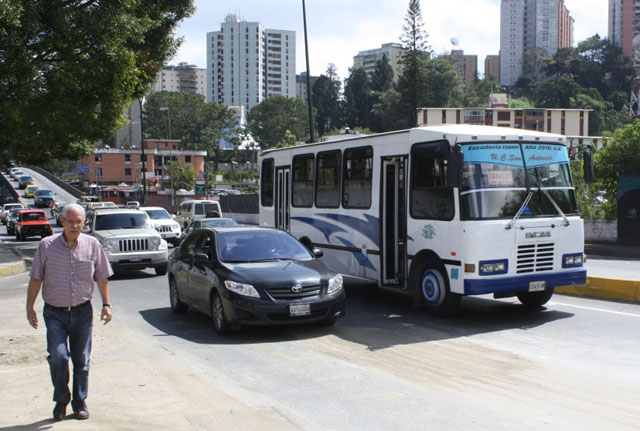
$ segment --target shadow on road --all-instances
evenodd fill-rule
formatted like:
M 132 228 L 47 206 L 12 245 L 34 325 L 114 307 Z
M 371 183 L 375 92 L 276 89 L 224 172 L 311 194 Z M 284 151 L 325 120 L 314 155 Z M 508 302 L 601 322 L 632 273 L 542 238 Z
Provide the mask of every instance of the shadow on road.
M 557 320 L 572 317 L 573 314 L 548 308 L 532 309 L 525 308 L 516 300 L 496 300 L 485 297 L 464 297 L 459 313 L 455 317 L 444 319 L 434 317 L 421 310 L 412 309 L 409 299 L 401 295 L 380 290 L 370 286 L 352 286 L 347 289 L 347 314 L 332 327 L 328 328 L 315 325 L 293 325 L 266 327 L 246 327 L 228 336 L 220 336 L 215 333 L 210 317 L 196 311 L 189 310 L 186 314 L 175 315 L 169 307 L 144 310 L 140 312 L 144 320 L 164 334 L 181 338 L 191 342 L 202 344 L 257 344 L 308 339 L 332 335 L 350 342 L 361 344 L 371 351 L 395 346 L 451 339 L 504 330 L 529 330 Z
M 46 419 L 35 422 L 30 424 L 20 425 L 15 425 L 4 427 L 0 427 L 0 431 L 39 431 L 43 430 L 52 429 L 55 422 L 52 418 L 50 419 Z

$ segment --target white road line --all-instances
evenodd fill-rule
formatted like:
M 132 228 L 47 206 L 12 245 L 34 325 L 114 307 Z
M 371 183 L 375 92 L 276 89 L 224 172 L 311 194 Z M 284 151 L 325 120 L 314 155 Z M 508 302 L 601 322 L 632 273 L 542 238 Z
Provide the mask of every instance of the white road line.
M 640 318 L 640 314 L 621 312 L 617 311 L 609 310 L 593 307 L 589 307 L 569 304 L 552 301 L 548 303 L 552 305 L 557 305 L 582 309 L 602 312 L 614 314 Z

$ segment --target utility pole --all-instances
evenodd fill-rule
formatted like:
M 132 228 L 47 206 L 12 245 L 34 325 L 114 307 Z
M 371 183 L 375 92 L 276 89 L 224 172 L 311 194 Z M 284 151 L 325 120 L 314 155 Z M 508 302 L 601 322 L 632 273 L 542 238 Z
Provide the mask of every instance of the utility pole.
M 303 20 L 304 28 L 305 44 L 306 66 L 307 71 L 306 82 L 307 86 L 308 106 L 309 123 L 310 131 L 310 142 L 314 142 L 315 138 L 312 105 L 312 98 L 310 80 L 309 55 L 307 37 L 306 14 L 305 0 L 302 0 L 303 10 Z
M 146 175 L 146 158 L 144 150 L 145 150 L 144 140 L 143 125 L 143 101 L 144 97 L 139 99 L 140 111 L 140 118 L 141 140 L 142 178 L 143 190 L 143 206 L 147 206 L 147 198 Z
M 168 138 L 169 142 L 170 162 L 170 173 L 171 195 L 171 212 L 173 213 L 175 209 L 175 198 L 176 196 L 174 184 L 173 160 L 172 151 L 173 149 L 171 139 L 171 122 L 170 107 L 162 107 L 158 109 L 161 111 L 167 111 L 168 115 Z

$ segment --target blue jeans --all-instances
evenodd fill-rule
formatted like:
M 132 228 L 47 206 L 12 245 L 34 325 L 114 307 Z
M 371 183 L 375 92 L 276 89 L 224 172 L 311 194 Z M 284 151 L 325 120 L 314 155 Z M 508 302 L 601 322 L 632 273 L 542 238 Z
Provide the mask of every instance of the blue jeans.
M 49 354 L 48 359 L 51 377 L 54 388 L 53 401 L 68 404 L 70 400 L 74 411 L 87 410 L 86 401 L 88 391 L 88 380 L 93 322 L 93 309 L 91 303 L 88 302 L 69 311 L 64 311 L 45 304 L 43 314 L 47 330 L 47 350 Z M 70 357 L 73 364 L 73 397 L 72 401 L 68 385 L 69 381 L 69 368 L 68 363 Z

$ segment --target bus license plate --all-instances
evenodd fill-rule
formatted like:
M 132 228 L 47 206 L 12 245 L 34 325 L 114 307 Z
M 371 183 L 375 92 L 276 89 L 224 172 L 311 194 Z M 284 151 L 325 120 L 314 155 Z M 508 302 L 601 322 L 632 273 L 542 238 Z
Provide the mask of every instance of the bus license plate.
M 298 304 L 294 305 L 290 305 L 290 316 L 301 316 L 310 315 L 311 313 L 310 308 L 310 304 Z
M 533 281 L 529 283 L 529 292 L 533 292 L 542 291 L 546 289 L 546 281 L 542 280 L 543 281 Z

